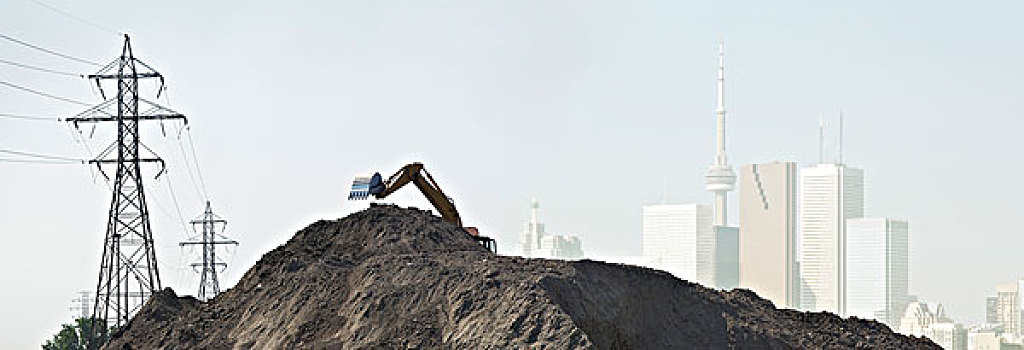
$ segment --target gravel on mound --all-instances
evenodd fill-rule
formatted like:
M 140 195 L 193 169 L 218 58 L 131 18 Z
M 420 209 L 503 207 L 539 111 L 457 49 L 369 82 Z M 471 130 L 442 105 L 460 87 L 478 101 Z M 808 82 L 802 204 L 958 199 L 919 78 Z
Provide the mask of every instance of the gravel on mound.
M 199 348 L 225 349 L 354 348 L 557 348 L 640 349 L 691 348 L 884 348 L 939 349 L 931 340 L 898 335 L 881 323 L 820 313 L 781 310 L 747 290 L 715 291 L 653 269 L 585 260 L 573 262 L 498 256 L 480 246 L 462 230 L 424 211 L 379 204 L 339 220 L 317 222 L 298 232 L 285 244 L 265 254 L 234 287 L 205 304 L 191 297 L 179 297 L 170 288 L 155 294 L 123 330 L 114 334 L 104 349 L 176 349 Z

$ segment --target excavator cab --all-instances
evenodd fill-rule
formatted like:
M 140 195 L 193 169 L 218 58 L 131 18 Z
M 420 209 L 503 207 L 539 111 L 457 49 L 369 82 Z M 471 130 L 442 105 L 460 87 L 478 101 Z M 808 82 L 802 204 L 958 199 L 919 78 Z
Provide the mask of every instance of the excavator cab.
M 441 215 L 444 220 L 462 228 L 476 241 L 496 254 L 496 243 L 494 239 L 480 235 L 478 230 L 474 227 L 464 227 L 460 216 L 455 207 L 454 201 L 443 193 L 437 183 L 430 174 L 426 171 L 421 163 L 412 163 L 405 166 L 385 181 L 379 172 L 368 177 L 361 176 L 354 179 L 348 200 L 364 200 L 372 196 L 378 199 L 385 198 L 407 184 L 413 183 Z

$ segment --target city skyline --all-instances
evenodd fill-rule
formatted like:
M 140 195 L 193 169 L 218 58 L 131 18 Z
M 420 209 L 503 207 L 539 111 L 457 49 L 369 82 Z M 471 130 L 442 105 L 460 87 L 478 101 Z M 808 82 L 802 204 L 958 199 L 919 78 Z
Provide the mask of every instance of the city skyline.
M 786 3 L 769 5 L 752 1 L 695 4 L 667 2 L 470 3 L 414 3 L 314 2 L 301 7 L 256 0 L 243 7 L 221 4 L 116 2 L 108 5 L 134 13 L 159 13 L 178 21 L 153 21 L 74 1 L 52 0 L 46 3 L 112 29 L 130 33 L 137 55 L 167 76 L 166 98 L 176 110 L 189 112 L 191 131 L 210 194 L 242 244 L 222 283 L 228 288 L 261 256 L 316 219 L 335 219 L 360 208 L 343 200 L 352 176 L 366 169 L 390 168 L 413 161 L 429 163 L 468 223 L 497 238 L 500 253 L 513 254 L 531 196 L 543 196 L 550 232 L 583 232 L 588 258 L 622 262 L 642 255 L 642 205 L 661 202 L 667 177 L 669 203 L 712 203 L 702 180 L 715 149 L 713 117 L 718 37 L 728 43 L 729 160 L 734 166 L 791 160 L 802 168 L 818 161 L 816 126 L 821 115 L 845 114 L 845 159 L 866 173 L 866 216 L 912 219 L 910 291 L 924 300 L 943 303 L 951 317 L 967 325 L 984 322 L 986 301 L 997 282 L 1021 276 L 1015 247 L 1024 246 L 1024 238 L 1007 229 L 1021 225 L 1015 198 L 1024 196 L 1014 155 L 1024 144 L 1015 132 L 1021 129 L 1024 48 L 1017 44 L 1023 5 L 1015 2 Z M 0 261 L 18 268 L 9 275 L 10 283 L 34 287 L 0 292 L 6 311 L 31 317 L 0 322 L 19 337 L 11 348 L 34 346 L 66 316 L 66 306 L 75 293 L 94 287 L 110 191 L 91 167 L 4 164 L 0 176 L 0 229 L 12 239 Z M 172 267 L 182 260 L 175 242 L 184 239 L 168 187 L 175 189 L 185 218 L 203 212 L 169 123 L 167 139 L 156 124 L 144 130 L 158 153 L 168 158 L 169 173 L 156 182 L 145 173 L 152 194 L 154 232 L 165 285 L 181 292 L 195 290 L 195 276 Z M 114 58 L 122 38 L 25 1 L 4 3 L 0 12 L 4 34 L 96 62 Z M 0 119 L 0 147 L 86 159 L 86 150 L 72 138 L 67 124 Z M 92 104 L 99 100 L 86 81 L 2 65 L 0 79 Z M 80 108 L 6 87 L 0 91 L 6 113 L 62 117 Z M 91 68 L 4 42 L 1 58 L 79 74 L 95 73 Z M 110 132 L 101 129 L 83 141 L 94 151 L 106 146 Z M 413 195 L 395 197 L 395 204 L 428 208 L 430 204 Z M 739 203 L 733 199 L 727 214 L 735 224 Z M 77 262 L 37 258 L 41 251 Z M 57 305 L 39 313 L 38 305 Z

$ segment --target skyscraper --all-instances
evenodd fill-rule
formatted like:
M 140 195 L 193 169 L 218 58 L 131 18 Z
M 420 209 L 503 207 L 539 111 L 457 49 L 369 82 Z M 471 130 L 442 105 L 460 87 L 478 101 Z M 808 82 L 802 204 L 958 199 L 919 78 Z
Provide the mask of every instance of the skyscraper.
M 797 177 L 796 164 L 792 162 L 774 162 L 776 163 L 743 165 L 740 172 L 739 287 L 750 289 L 780 307 L 797 307 L 799 278 L 796 263 L 797 247 L 796 224 L 796 215 Z
M 713 285 L 715 288 L 728 290 L 738 287 L 739 283 L 739 227 L 715 226 L 714 229 L 715 246 L 713 264 Z
M 846 221 L 847 253 L 846 272 L 847 286 L 847 315 L 868 319 L 875 319 L 897 329 L 907 303 L 909 270 L 908 261 L 908 223 L 904 220 L 880 218 L 851 218 Z
M 698 264 L 704 265 L 710 262 L 698 260 L 698 242 L 703 240 L 714 239 L 712 225 L 712 208 L 706 205 L 688 204 L 686 205 L 648 205 L 643 207 L 643 261 L 644 265 L 669 272 L 679 278 L 697 282 L 708 286 L 715 281 L 702 281 L 698 279 Z
M 800 300 L 801 308 L 812 311 L 829 311 L 842 315 L 846 315 L 846 240 L 846 219 L 863 217 L 863 171 L 843 164 L 819 164 L 813 167 L 803 169 L 800 175 L 800 256 L 801 296 Z
M 986 324 L 999 324 L 998 304 L 998 297 L 986 297 Z
M 531 204 L 531 217 L 530 221 L 524 224 L 524 230 L 520 235 L 519 244 L 520 252 L 523 257 L 532 257 L 534 251 L 540 247 L 541 238 L 545 235 L 543 223 L 539 222 L 538 217 L 538 213 L 539 205 L 538 201 L 534 198 Z

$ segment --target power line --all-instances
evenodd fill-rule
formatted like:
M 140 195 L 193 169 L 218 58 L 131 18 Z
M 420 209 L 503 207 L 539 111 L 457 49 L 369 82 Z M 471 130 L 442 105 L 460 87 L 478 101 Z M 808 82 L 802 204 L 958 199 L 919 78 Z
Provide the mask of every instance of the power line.
M 83 102 L 50 94 L 18 85 L 8 82 L 0 80 L 0 85 L 3 85 L 31 93 L 42 96 L 66 102 L 80 105 L 85 106 L 91 106 L 90 104 Z
M 50 69 L 28 65 L 15 62 L 3 59 L 0 59 L 0 63 L 6 64 L 23 68 L 44 72 L 60 75 L 67 76 L 75 77 L 84 78 L 84 75 Z
M 194 144 L 192 138 L 190 129 L 192 128 L 188 127 L 186 131 L 190 147 L 193 157 L 193 161 L 195 164 L 196 172 L 199 178 L 203 194 L 206 198 L 205 199 L 209 200 L 208 192 L 207 192 L 204 178 L 202 174 Z
M 39 158 L 56 161 L 75 162 L 84 164 L 88 161 L 81 159 L 41 154 L 29 152 L 10 150 L 4 149 L 0 149 L 0 153 L 29 157 Z
M 43 164 L 66 165 L 72 164 L 76 165 L 80 165 L 86 163 L 83 161 L 79 162 L 59 161 L 50 161 L 28 160 L 18 160 L 7 158 L 0 158 L 0 163 L 12 163 L 35 164 Z
M 22 115 L 18 114 L 14 114 L 0 113 L 0 119 L 4 118 L 9 119 L 27 120 L 38 121 L 55 121 L 62 122 L 64 118 L 56 117 L 32 116 Z
M 78 62 L 92 65 L 102 67 L 103 65 L 95 62 L 79 58 L 64 54 L 37 46 L 17 39 L 4 34 L 0 34 L 0 38 L 31 48 L 53 55 Z
M 175 192 L 171 183 L 171 178 L 168 171 L 168 175 L 165 179 L 165 182 L 167 182 L 167 187 L 173 203 L 176 212 L 178 217 L 178 221 L 181 225 L 183 230 L 182 232 L 187 239 L 189 230 L 187 226 L 186 221 L 183 215 L 177 198 Z M 166 213 L 170 218 L 170 214 Z
M 106 26 L 101 25 L 97 23 L 78 16 L 37 0 L 29 0 L 32 2 L 59 14 L 66 16 L 79 22 L 101 30 L 118 36 L 123 34 Z
M 181 153 L 182 160 L 184 161 L 193 189 L 201 201 L 205 200 L 203 193 L 200 189 L 193 173 L 192 168 L 188 159 L 188 155 L 185 150 L 185 149 L 179 137 L 177 140 L 178 147 Z
M 177 141 L 181 155 L 186 167 L 192 186 L 200 200 L 205 201 L 209 200 L 204 181 L 198 162 L 194 145 L 191 135 L 190 126 L 186 125 L 182 127 L 187 134 L 195 168 L 196 175 L 194 176 L 192 168 L 193 168 L 188 159 L 188 155 L 181 140 L 180 129 L 178 136 Z M 172 107 L 169 95 L 169 89 L 165 87 L 163 95 L 166 102 L 169 107 Z M 198 176 L 200 180 L 197 184 L 196 180 L 196 176 Z

